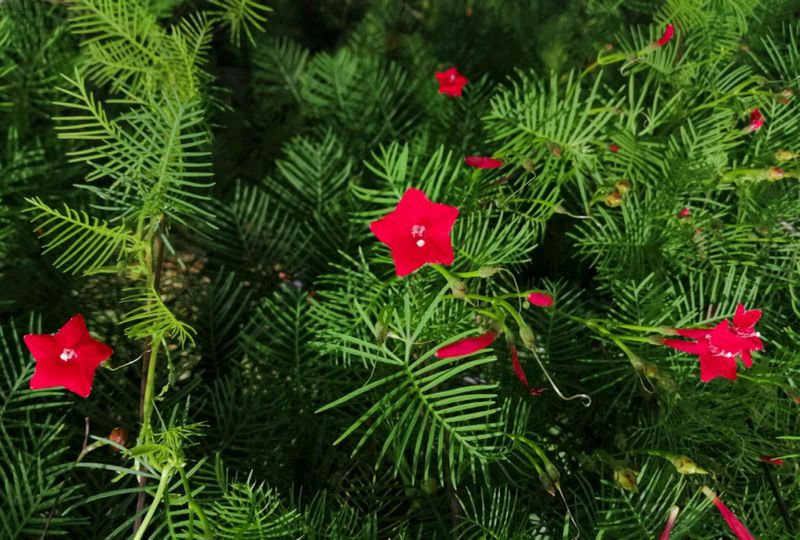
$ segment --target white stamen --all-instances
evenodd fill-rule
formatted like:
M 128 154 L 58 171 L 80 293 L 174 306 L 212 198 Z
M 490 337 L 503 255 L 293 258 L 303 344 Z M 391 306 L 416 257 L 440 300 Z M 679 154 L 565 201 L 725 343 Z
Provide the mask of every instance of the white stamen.
M 75 351 L 71 349 L 65 348 L 59 356 L 61 360 L 66 362 L 67 361 L 71 360 L 77 357 L 77 353 Z
M 419 239 L 418 241 L 417 239 L 416 245 L 421 248 L 425 246 L 425 240 L 421 239 Z

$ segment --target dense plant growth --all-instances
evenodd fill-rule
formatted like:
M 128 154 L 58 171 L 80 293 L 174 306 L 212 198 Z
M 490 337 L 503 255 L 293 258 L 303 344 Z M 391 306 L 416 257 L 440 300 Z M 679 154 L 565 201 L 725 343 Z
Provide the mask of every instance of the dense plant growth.
M 0 10 L 0 538 L 607 538 L 797 538 L 800 519 L 797 465 L 800 418 L 800 291 L 800 11 L 793 0 L 535 1 L 527 0 L 4 0 Z

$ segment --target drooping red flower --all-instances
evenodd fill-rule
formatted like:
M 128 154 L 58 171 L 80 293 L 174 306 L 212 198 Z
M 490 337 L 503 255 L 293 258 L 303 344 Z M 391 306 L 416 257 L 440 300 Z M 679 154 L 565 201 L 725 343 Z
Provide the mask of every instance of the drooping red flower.
M 670 22 L 666 27 L 661 37 L 655 42 L 655 47 L 662 47 L 671 40 L 674 35 L 674 25 Z
M 727 523 L 732 532 L 735 534 L 738 540 L 756 540 L 753 535 L 746 527 L 720 499 L 716 494 L 707 487 L 705 485 L 702 489 L 703 493 L 708 497 L 717 508 Z
M 98 366 L 112 355 L 113 351 L 110 347 L 92 338 L 89 334 L 82 315 L 74 315 L 56 334 L 29 334 L 24 336 L 24 341 L 36 361 L 36 368 L 29 387 L 33 390 L 56 387 L 63 387 L 85 398 L 91 394 L 94 374 Z
M 754 132 L 759 130 L 763 126 L 765 121 L 763 116 L 761 112 L 758 108 L 754 108 L 750 114 L 750 119 L 749 124 L 747 130 L 750 132 Z
M 616 144 L 612 144 L 608 146 L 608 150 L 613 153 L 618 153 L 620 149 L 620 147 Z
M 438 349 L 434 355 L 438 358 L 447 358 L 465 356 L 489 347 L 497 336 L 497 332 L 489 331 L 479 336 L 462 339 L 456 342 Z
M 537 292 L 533 292 L 528 295 L 527 300 L 533 305 L 540 307 L 549 307 L 553 305 L 553 298 L 550 294 Z
M 461 97 L 463 88 L 469 82 L 467 78 L 460 74 L 455 67 L 452 67 L 443 72 L 437 72 L 435 74 L 439 84 L 439 93 L 448 95 L 452 97 Z
M 482 169 L 491 169 L 498 168 L 504 165 L 503 161 L 489 157 L 479 156 L 468 156 L 464 158 L 465 164 L 471 167 Z
M 515 374 L 522 384 L 527 388 L 529 386 L 528 382 L 527 377 L 521 364 L 519 360 L 518 351 L 514 344 L 510 344 L 510 351 L 512 362 L 512 368 Z
M 690 217 L 691 213 L 690 214 L 690 209 L 687 207 L 685 207 L 681 209 L 677 215 L 678 219 L 684 219 Z
M 450 236 L 451 230 L 460 211 L 456 207 L 431 202 L 421 190 L 410 187 L 404 194 L 394 211 L 370 224 L 370 229 L 378 239 L 390 248 L 397 275 L 401 277 L 410 274 L 426 264 L 452 264 L 454 257 Z

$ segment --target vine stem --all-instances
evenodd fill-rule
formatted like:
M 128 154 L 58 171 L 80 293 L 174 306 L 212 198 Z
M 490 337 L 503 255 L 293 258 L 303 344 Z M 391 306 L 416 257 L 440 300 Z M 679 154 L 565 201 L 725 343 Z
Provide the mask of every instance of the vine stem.
M 172 466 L 168 465 L 162 471 L 158 487 L 153 502 L 134 536 L 134 540 L 141 540 L 144 536 L 146 529 L 154 515 L 161 498 L 163 497 L 170 479 L 172 470 Z
M 144 351 L 142 357 L 142 375 L 140 388 L 139 415 L 141 423 L 139 441 L 150 434 L 150 420 L 153 404 L 153 389 L 155 381 L 157 362 L 157 350 L 160 345 L 161 336 L 152 336 L 144 342 Z M 152 254 L 148 266 L 152 273 L 152 285 L 155 291 L 159 292 L 165 246 L 162 238 L 166 225 L 166 217 L 162 215 L 152 242 Z M 138 481 L 141 490 L 138 494 L 136 506 L 136 517 L 132 528 L 135 536 L 142 526 L 143 522 L 141 515 L 145 506 L 146 493 L 144 489 L 147 481 L 147 476 L 140 475 Z M 139 470 L 145 470 L 141 466 Z

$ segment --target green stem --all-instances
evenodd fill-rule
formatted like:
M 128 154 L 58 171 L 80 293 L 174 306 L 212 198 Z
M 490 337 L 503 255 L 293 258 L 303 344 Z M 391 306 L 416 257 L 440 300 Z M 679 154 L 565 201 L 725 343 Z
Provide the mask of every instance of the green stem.
M 158 487 L 156 493 L 147 513 L 141 523 L 134 537 L 134 540 L 140 540 L 143 538 L 147 528 L 154 515 L 158 505 L 163 497 L 166 489 L 168 485 L 172 470 L 172 465 L 167 465 L 162 471 Z
M 191 494 L 191 488 L 189 484 L 188 479 L 183 468 L 179 467 L 178 469 L 187 499 L 187 504 L 190 509 L 189 517 L 190 521 L 190 530 L 193 531 L 192 516 L 192 512 L 196 513 L 199 518 L 204 531 L 203 537 L 207 540 L 213 539 L 212 528 L 210 523 L 202 508 L 193 498 Z

